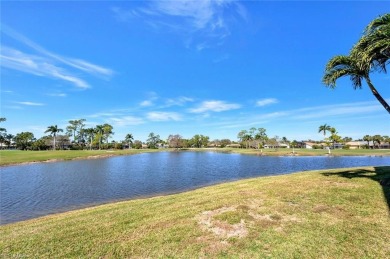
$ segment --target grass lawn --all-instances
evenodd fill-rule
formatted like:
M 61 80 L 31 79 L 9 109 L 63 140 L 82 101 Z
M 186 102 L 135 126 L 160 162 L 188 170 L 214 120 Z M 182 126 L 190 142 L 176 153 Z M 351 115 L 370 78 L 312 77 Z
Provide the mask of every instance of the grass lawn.
M 114 203 L 40 218 L 12 224 L 0 226 L 0 257 L 11 258 L 84 258 L 175 257 L 188 258 L 211 257 L 238 258 L 262 258 L 266 257 L 287 258 L 388 258 L 390 254 L 390 218 L 389 214 L 390 198 L 390 187 L 380 185 L 379 180 L 390 177 L 390 167 L 366 167 L 358 168 L 314 171 L 277 176 L 249 179 L 207 187 L 179 194 Z
M 94 157 L 99 157 L 121 155 L 128 155 L 149 152 L 155 152 L 160 150 L 146 149 L 139 150 L 135 149 L 128 149 L 124 150 L 60 150 L 52 151 L 54 150 L 40 151 L 31 151 L 9 150 L 0 150 L 0 165 L 6 165 L 22 163 L 37 162 L 61 160 L 84 159 Z
M 0 150 L 0 166 L 13 164 L 35 162 L 52 161 L 61 160 L 84 159 L 94 157 L 99 157 L 121 155 L 128 155 L 149 152 L 171 151 L 175 149 L 129 149 L 125 150 L 60 150 L 54 151 L 50 150 L 46 151 L 31 151 L 9 150 Z M 293 149 L 281 149 L 277 150 L 271 149 L 263 149 L 262 154 L 260 150 L 250 149 L 223 148 L 202 148 L 198 149 L 185 149 L 192 151 L 209 151 L 226 152 L 257 155 L 276 156 L 284 156 L 291 155 Z M 354 150 L 343 150 L 332 150 L 332 155 L 339 156 L 390 156 L 390 149 L 386 150 L 370 150 L 366 149 Z M 327 155 L 327 150 L 294 149 L 297 156 L 322 156 Z

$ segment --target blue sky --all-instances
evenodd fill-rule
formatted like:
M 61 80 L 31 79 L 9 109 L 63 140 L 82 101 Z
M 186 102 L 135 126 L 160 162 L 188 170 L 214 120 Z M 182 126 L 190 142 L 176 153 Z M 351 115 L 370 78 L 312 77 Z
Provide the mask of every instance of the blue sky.
M 336 128 L 341 136 L 359 138 L 367 134 L 390 135 L 389 115 L 371 93 L 365 83 L 362 90 L 354 90 L 348 78 L 339 80 L 336 89 L 330 90 L 321 83 L 326 62 L 335 55 L 346 54 L 359 38 L 366 25 L 374 18 L 390 11 L 389 2 L 359 1 L 243 1 L 219 0 L 175 1 L 2 1 L 1 8 L 1 116 L 8 119 L 1 125 L 13 134 L 28 130 L 40 138 L 49 125 L 57 125 L 65 130 L 69 120 L 85 118 L 88 128 L 107 122 L 114 126 L 114 140 L 122 140 L 127 133 L 132 133 L 136 139 L 144 141 L 151 131 L 165 139 L 170 134 L 180 134 L 187 139 L 198 133 L 214 139 L 229 138 L 236 141 L 239 130 L 253 128 L 265 127 L 268 135 L 300 140 L 324 138 L 318 131 L 318 127 L 326 123 Z M 384 98 L 390 102 L 389 74 L 373 74 L 373 83 Z

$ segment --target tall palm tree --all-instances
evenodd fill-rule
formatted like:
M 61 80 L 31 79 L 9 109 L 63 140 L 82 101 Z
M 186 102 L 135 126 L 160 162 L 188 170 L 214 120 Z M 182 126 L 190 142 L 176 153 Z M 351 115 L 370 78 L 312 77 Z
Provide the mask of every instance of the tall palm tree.
M 372 93 L 387 111 L 390 113 L 390 107 L 378 92 L 372 83 L 369 74 L 370 70 L 367 67 L 360 64 L 358 59 L 351 55 L 349 56 L 338 56 L 334 57 L 327 63 L 326 68 L 325 74 L 323 78 L 323 83 L 332 89 L 336 87 L 336 80 L 344 76 L 349 76 L 352 82 L 354 89 L 362 88 L 362 80 L 364 79 L 369 87 Z
M 95 129 L 96 134 L 98 135 L 99 140 L 98 147 L 99 145 L 99 149 L 100 151 L 101 147 L 102 138 L 104 130 L 104 126 L 102 125 L 97 125 Z
M 326 132 L 330 132 L 332 131 L 332 127 L 326 124 L 322 125 L 319 127 L 318 133 L 324 132 L 323 133 L 324 137 L 326 136 Z
M 103 125 L 103 133 L 105 137 L 106 141 L 106 144 L 108 144 L 108 138 L 115 133 L 111 130 L 113 130 L 113 126 L 109 124 L 108 125 L 107 123 Z
M 95 132 L 95 129 L 93 128 L 86 128 L 88 129 L 84 129 L 85 134 L 86 134 L 89 139 L 89 142 L 90 150 L 92 150 L 92 144 Z
M 58 128 L 57 125 L 51 125 L 53 126 L 48 126 L 48 129 L 44 132 L 47 133 L 49 132 L 53 137 L 53 150 L 57 149 L 56 148 L 56 137 L 58 132 L 63 132 L 63 130 Z
M 337 79 L 345 76 L 349 76 L 352 82 L 354 89 L 362 88 L 362 81 L 365 80 L 372 93 L 387 111 L 390 115 L 390 107 L 378 92 L 372 83 L 369 75 L 374 69 L 381 71 L 386 72 L 386 66 L 389 62 L 390 54 L 390 14 L 386 14 L 372 21 L 367 27 L 363 36 L 351 50 L 350 55 L 346 56 L 343 55 L 334 57 L 327 63 L 324 76 L 322 80 L 324 84 L 331 88 L 335 88 Z
M 367 141 L 367 146 L 369 150 L 370 148 L 370 141 L 374 140 L 373 139 L 373 137 L 369 135 L 365 135 L 363 138 L 364 141 Z
M 131 144 L 134 139 L 132 134 L 130 133 L 125 136 L 125 141 L 128 142 L 129 148 L 130 149 Z
M 364 53 L 364 57 L 366 62 L 383 71 L 386 72 L 386 63 L 388 63 L 390 56 L 390 13 L 378 17 L 371 22 L 366 28 L 365 31 L 364 36 L 358 43 L 354 48 L 358 48 L 359 52 Z

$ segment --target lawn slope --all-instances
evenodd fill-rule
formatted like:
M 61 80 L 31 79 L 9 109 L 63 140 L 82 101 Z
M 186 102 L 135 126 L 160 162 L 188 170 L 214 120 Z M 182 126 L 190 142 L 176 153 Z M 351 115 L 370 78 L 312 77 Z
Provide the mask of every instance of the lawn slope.
M 11 258 L 84 258 L 169 257 L 193 258 L 206 257 L 251 258 L 267 257 L 290 258 L 387 258 L 390 253 L 390 222 L 389 211 L 390 188 L 380 184 L 381 179 L 390 178 L 390 167 L 366 167 L 360 168 L 315 171 L 278 176 L 249 179 L 207 187 L 185 193 L 109 204 L 40 218 L 8 225 L 0 226 L 0 257 Z

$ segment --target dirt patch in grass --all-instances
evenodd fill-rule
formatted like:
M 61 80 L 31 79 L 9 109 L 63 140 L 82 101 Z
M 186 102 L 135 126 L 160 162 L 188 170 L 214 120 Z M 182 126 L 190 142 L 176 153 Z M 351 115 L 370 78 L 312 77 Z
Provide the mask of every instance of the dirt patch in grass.
M 241 238 L 247 236 L 248 232 L 245 221 L 244 219 L 240 219 L 238 223 L 232 224 L 231 225 L 228 221 L 222 220 L 226 217 L 230 217 L 226 213 L 233 214 L 230 212 L 236 212 L 238 207 L 224 207 L 211 211 L 205 211 L 196 217 L 199 224 L 203 230 L 209 231 L 213 233 L 218 237 L 226 239 L 233 237 Z
M 258 210 L 263 205 L 263 200 L 251 200 L 246 203 L 248 204 L 243 204 L 236 206 L 224 207 L 210 211 L 205 211 L 196 217 L 198 223 L 202 230 L 213 233 L 217 237 L 225 241 L 231 238 L 238 238 L 238 239 L 247 237 L 249 231 L 247 227 L 256 226 L 261 226 L 263 230 L 270 227 L 274 227 L 277 230 L 282 230 L 286 222 L 294 222 L 298 223 L 304 221 L 293 215 L 284 215 L 276 211 L 270 214 L 263 213 L 259 213 Z

